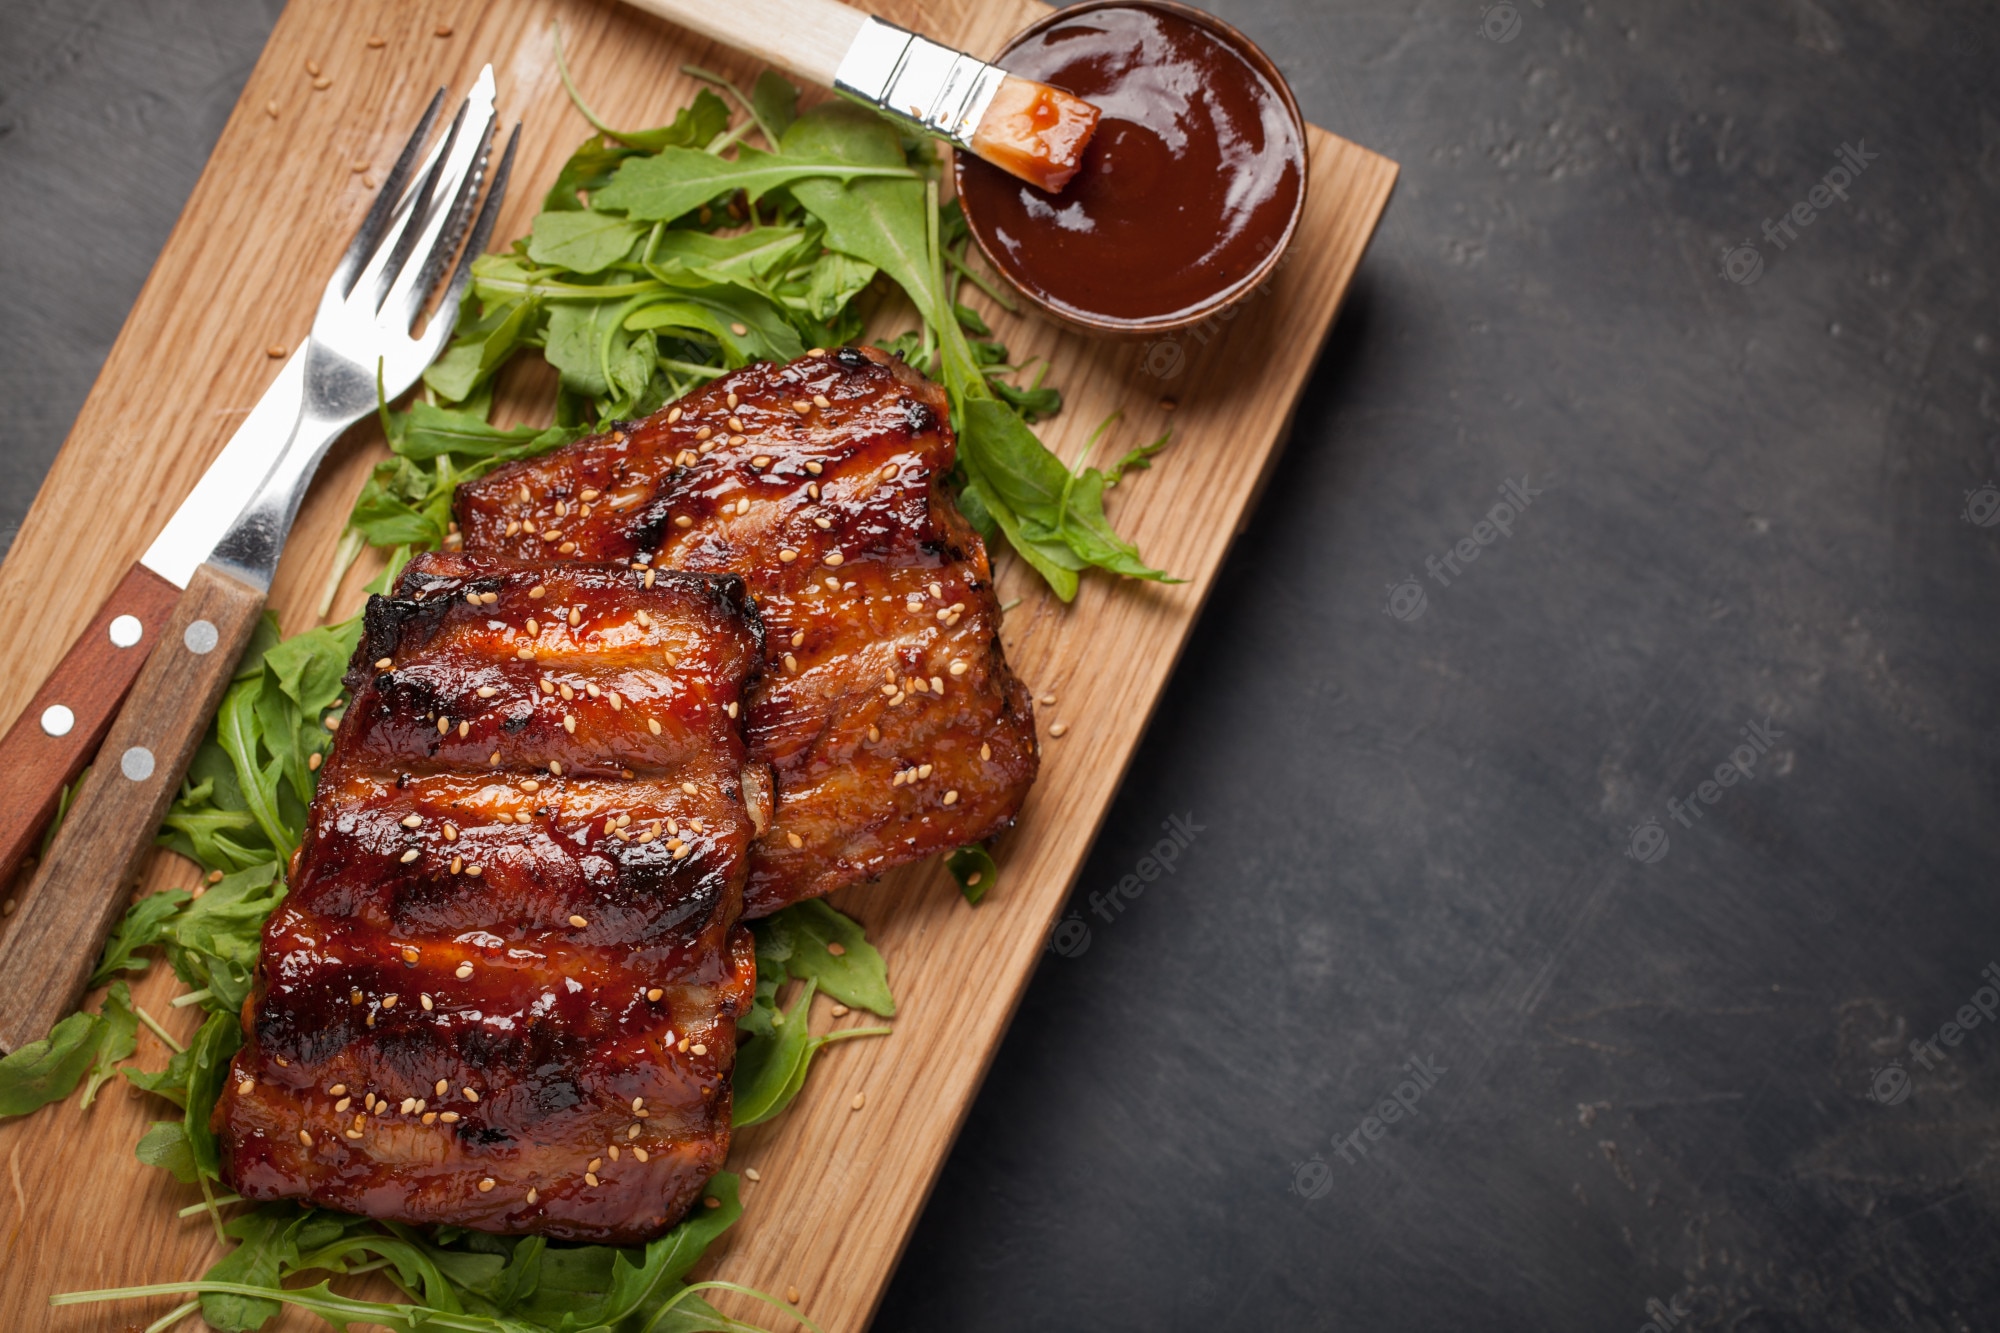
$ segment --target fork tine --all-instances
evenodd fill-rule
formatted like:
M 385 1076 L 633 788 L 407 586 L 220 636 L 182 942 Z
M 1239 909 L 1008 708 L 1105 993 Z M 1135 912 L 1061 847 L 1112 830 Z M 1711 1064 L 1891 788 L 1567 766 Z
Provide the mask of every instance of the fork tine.
M 380 268 L 369 305 L 370 311 L 379 311 L 407 263 L 418 242 L 418 238 L 432 221 L 432 202 L 439 182 L 449 164 L 472 103 L 469 95 L 460 105 L 439 151 L 416 188 L 407 219 L 397 234 L 384 265 Z
M 465 236 L 478 205 L 480 188 L 485 182 L 495 126 L 490 119 L 482 129 L 482 141 L 470 167 L 450 204 L 443 223 L 421 267 L 413 276 L 402 274 L 384 305 L 384 312 L 398 316 L 406 327 L 412 324 L 445 273 Z
M 470 281 L 474 262 L 486 251 L 504 201 L 521 134 L 521 126 L 518 121 L 510 135 L 500 163 L 493 173 L 490 188 L 475 220 L 449 284 L 440 298 L 437 310 L 424 336 L 427 353 L 434 354 L 455 325 L 457 312 Z
M 343 299 L 350 294 L 368 258 L 375 252 L 400 202 L 405 186 L 444 101 L 445 89 L 439 88 L 387 178 L 334 272 L 328 290 Z

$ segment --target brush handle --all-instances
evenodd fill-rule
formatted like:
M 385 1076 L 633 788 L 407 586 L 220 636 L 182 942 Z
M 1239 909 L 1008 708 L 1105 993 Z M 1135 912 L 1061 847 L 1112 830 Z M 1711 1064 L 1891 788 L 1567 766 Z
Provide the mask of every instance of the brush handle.
M 870 16 L 835 0 L 631 0 L 634 6 L 711 39 L 759 55 L 794 76 L 823 87 L 832 87 L 842 60 Z

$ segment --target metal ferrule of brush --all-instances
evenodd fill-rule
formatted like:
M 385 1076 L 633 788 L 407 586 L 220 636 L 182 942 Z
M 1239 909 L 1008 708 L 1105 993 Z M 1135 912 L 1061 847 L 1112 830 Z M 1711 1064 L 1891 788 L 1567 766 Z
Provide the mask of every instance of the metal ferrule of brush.
M 836 73 L 835 88 L 839 93 L 881 111 L 923 133 L 938 136 L 967 149 L 1006 72 L 877 18 L 869 17 L 845 54 Z

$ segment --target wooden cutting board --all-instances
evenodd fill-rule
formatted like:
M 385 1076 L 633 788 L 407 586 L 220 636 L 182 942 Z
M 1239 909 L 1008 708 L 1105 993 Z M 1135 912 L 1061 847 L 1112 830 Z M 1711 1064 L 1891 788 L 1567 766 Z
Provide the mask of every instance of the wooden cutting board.
M 1308 212 L 1285 266 L 1238 316 L 1156 345 L 1099 343 L 976 300 L 1016 358 L 1048 357 L 1067 406 L 1040 434 L 1066 460 L 1113 411 L 1124 415 L 1094 452 L 1100 464 L 1172 427 L 1172 447 L 1112 493 L 1110 514 L 1150 560 L 1187 580 L 1171 587 L 1087 577 L 1077 602 L 1064 608 L 1013 558 L 999 560 L 1007 654 L 1037 695 L 1045 766 L 1017 827 L 999 846 L 1000 886 L 977 909 L 966 906 L 941 866 L 916 866 L 838 897 L 885 953 L 901 1011 L 892 1036 L 829 1047 L 788 1114 L 738 1136 L 730 1165 L 762 1176 L 744 1185 L 746 1217 L 714 1251 L 706 1273 L 778 1294 L 797 1288 L 800 1308 L 830 1333 L 867 1325 L 1238 528 L 1246 519 L 1398 170 L 1390 160 L 1313 129 Z M 524 121 L 523 151 L 498 236 L 521 235 L 563 159 L 589 132 L 560 87 L 550 31 L 559 20 L 571 66 L 596 111 L 620 126 L 657 125 L 693 96 L 689 61 L 749 83 L 761 65 L 607 0 L 292 0 L 0 571 L 0 622 L 9 626 L 9 668 L 0 684 L 0 722 L 11 720 L 125 568 L 140 553 L 278 370 L 267 349 L 293 347 L 308 329 L 319 290 L 411 123 L 439 83 L 463 91 L 487 58 L 495 64 L 503 122 Z M 219 1253 L 207 1219 L 174 1216 L 199 1195 L 133 1158 L 132 1144 L 169 1107 L 114 1081 L 87 1112 L 71 1101 L 0 1125 L 0 1328 L 137 1331 L 176 1304 L 170 1300 L 50 1310 L 52 1292 L 197 1278 Z M 385 452 L 377 429 L 365 422 L 328 459 L 300 518 L 271 598 L 288 634 L 311 626 L 343 520 L 368 469 Z M 899 0 L 878 6 L 885 16 L 976 53 L 990 54 L 1043 9 L 1029 0 Z M 170 1007 L 181 987 L 162 963 L 133 986 L 136 1000 L 182 1037 L 198 1026 L 195 1011 Z M 162 853 L 147 872 L 147 888 L 194 882 L 190 864 Z M 345 580 L 333 614 L 353 612 L 367 565 Z M 142 1027 L 137 1061 L 158 1069 L 167 1050 Z M 780 1328 L 775 1311 L 724 1301 L 734 1314 Z M 531 414 L 535 376 L 522 376 L 514 394 Z M 295 1313 L 273 1328 L 324 1327 Z M 814 1030 L 834 1023 L 820 999 Z M 331 84 L 316 90 L 309 60 Z

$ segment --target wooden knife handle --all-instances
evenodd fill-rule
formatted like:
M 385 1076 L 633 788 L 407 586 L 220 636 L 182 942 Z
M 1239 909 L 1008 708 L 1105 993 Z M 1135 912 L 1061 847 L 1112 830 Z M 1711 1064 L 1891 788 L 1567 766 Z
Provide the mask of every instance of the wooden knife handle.
M 0 895 L 6 894 L 22 861 L 54 815 L 61 789 L 75 778 L 96 749 L 172 611 L 181 590 L 136 562 L 0 741 Z
M 635 6 L 711 39 L 759 56 L 799 78 L 823 87 L 831 87 L 840 63 L 869 15 L 834 0 L 630 0 Z
M 44 1036 L 79 1000 L 105 936 L 125 905 L 130 884 L 254 629 L 266 594 L 210 565 L 196 569 L 104 739 L 104 744 L 0 945 L 0 1050 L 11 1052 Z

